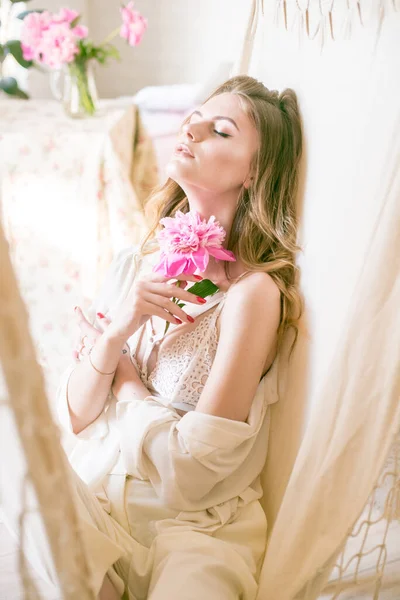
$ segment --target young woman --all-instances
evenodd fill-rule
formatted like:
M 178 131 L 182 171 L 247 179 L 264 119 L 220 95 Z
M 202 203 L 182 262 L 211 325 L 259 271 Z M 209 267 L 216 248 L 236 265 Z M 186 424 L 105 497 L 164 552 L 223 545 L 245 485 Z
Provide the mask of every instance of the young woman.
M 168 179 L 153 195 L 148 209 L 154 208 L 154 226 L 139 247 L 125 249 L 114 259 L 99 295 L 86 318 L 78 307 L 76 313 L 82 337 L 76 358 L 63 375 L 58 392 L 58 414 L 75 445 L 69 456 L 76 501 L 93 566 L 95 591 L 102 598 L 197 600 L 201 598 L 254 599 L 266 543 L 267 525 L 259 500 L 262 495 L 260 476 L 267 454 L 269 418 L 263 384 L 280 350 L 283 337 L 289 326 L 295 329 L 302 307 L 296 281 L 297 223 L 295 201 L 302 144 L 301 122 L 295 92 L 287 88 L 281 95 L 249 76 L 236 76 L 224 83 L 184 122 L 167 169 Z M 196 210 L 206 220 L 213 214 L 226 231 L 224 246 L 236 255 L 236 263 L 211 259 L 205 271 L 197 275 L 215 282 L 220 291 L 202 301 L 184 288 L 199 278 L 181 275 L 172 280 L 151 271 L 158 258 L 156 235 L 161 217 L 172 216 L 178 211 Z M 49 580 L 55 577 L 50 563 L 44 566 L 42 561 Z M 186 304 L 181 308 L 172 301 L 173 296 Z M 171 325 L 163 337 L 166 322 Z M 176 280 L 185 281 L 178 289 Z

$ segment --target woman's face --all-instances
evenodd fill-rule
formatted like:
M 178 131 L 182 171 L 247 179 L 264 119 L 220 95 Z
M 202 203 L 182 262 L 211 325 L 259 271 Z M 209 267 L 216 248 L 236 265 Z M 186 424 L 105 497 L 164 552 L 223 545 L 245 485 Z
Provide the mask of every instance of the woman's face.
M 178 183 L 184 189 L 192 186 L 218 194 L 239 190 L 249 175 L 251 159 L 259 144 L 258 133 L 255 127 L 241 107 L 238 96 L 232 93 L 224 93 L 213 97 L 192 113 L 188 122 L 183 126 L 176 144 L 183 143 L 188 147 L 193 157 L 184 152 L 175 150 L 168 163 L 166 169 L 167 175 Z

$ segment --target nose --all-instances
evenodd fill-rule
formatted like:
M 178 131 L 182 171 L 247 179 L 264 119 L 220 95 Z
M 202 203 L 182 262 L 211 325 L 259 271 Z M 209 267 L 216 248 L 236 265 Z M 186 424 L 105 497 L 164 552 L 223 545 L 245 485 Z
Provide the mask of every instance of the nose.
M 189 139 L 190 139 L 194 142 L 198 142 L 204 136 L 202 124 L 200 123 L 188 123 L 184 124 L 182 129 L 183 133 L 187 135 Z

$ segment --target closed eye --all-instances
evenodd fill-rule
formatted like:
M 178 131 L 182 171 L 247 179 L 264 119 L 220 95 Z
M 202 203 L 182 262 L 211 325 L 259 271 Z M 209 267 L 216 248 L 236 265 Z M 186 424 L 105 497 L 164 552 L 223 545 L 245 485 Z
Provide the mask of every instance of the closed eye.
M 214 130 L 214 132 L 223 137 L 227 138 L 228 137 L 232 137 L 228 134 L 224 134 L 226 133 L 219 132 L 216 130 Z

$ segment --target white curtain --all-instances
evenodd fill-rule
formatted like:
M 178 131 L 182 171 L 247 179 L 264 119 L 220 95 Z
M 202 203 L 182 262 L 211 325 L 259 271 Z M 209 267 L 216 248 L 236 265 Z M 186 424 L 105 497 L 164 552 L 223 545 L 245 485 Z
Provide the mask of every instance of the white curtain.
M 400 443 L 396 444 L 400 423 L 399 362 L 400 352 L 400 15 L 395 2 L 328 2 L 254 1 L 250 9 L 249 25 L 233 74 L 246 73 L 262 81 L 270 89 L 292 88 L 297 92 L 304 125 L 304 153 L 299 197 L 300 241 L 304 251 L 299 257 L 302 290 L 307 305 L 293 361 L 282 376 L 280 401 L 271 407 L 271 433 L 268 459 L 264 473 L 264 506 L 271 530 L 260 582 L 259 600 L 317 599 L 348 536 L 365 506 L 390 452 L 396 469 L 388 490 L 385 519 L 400 518 Z

